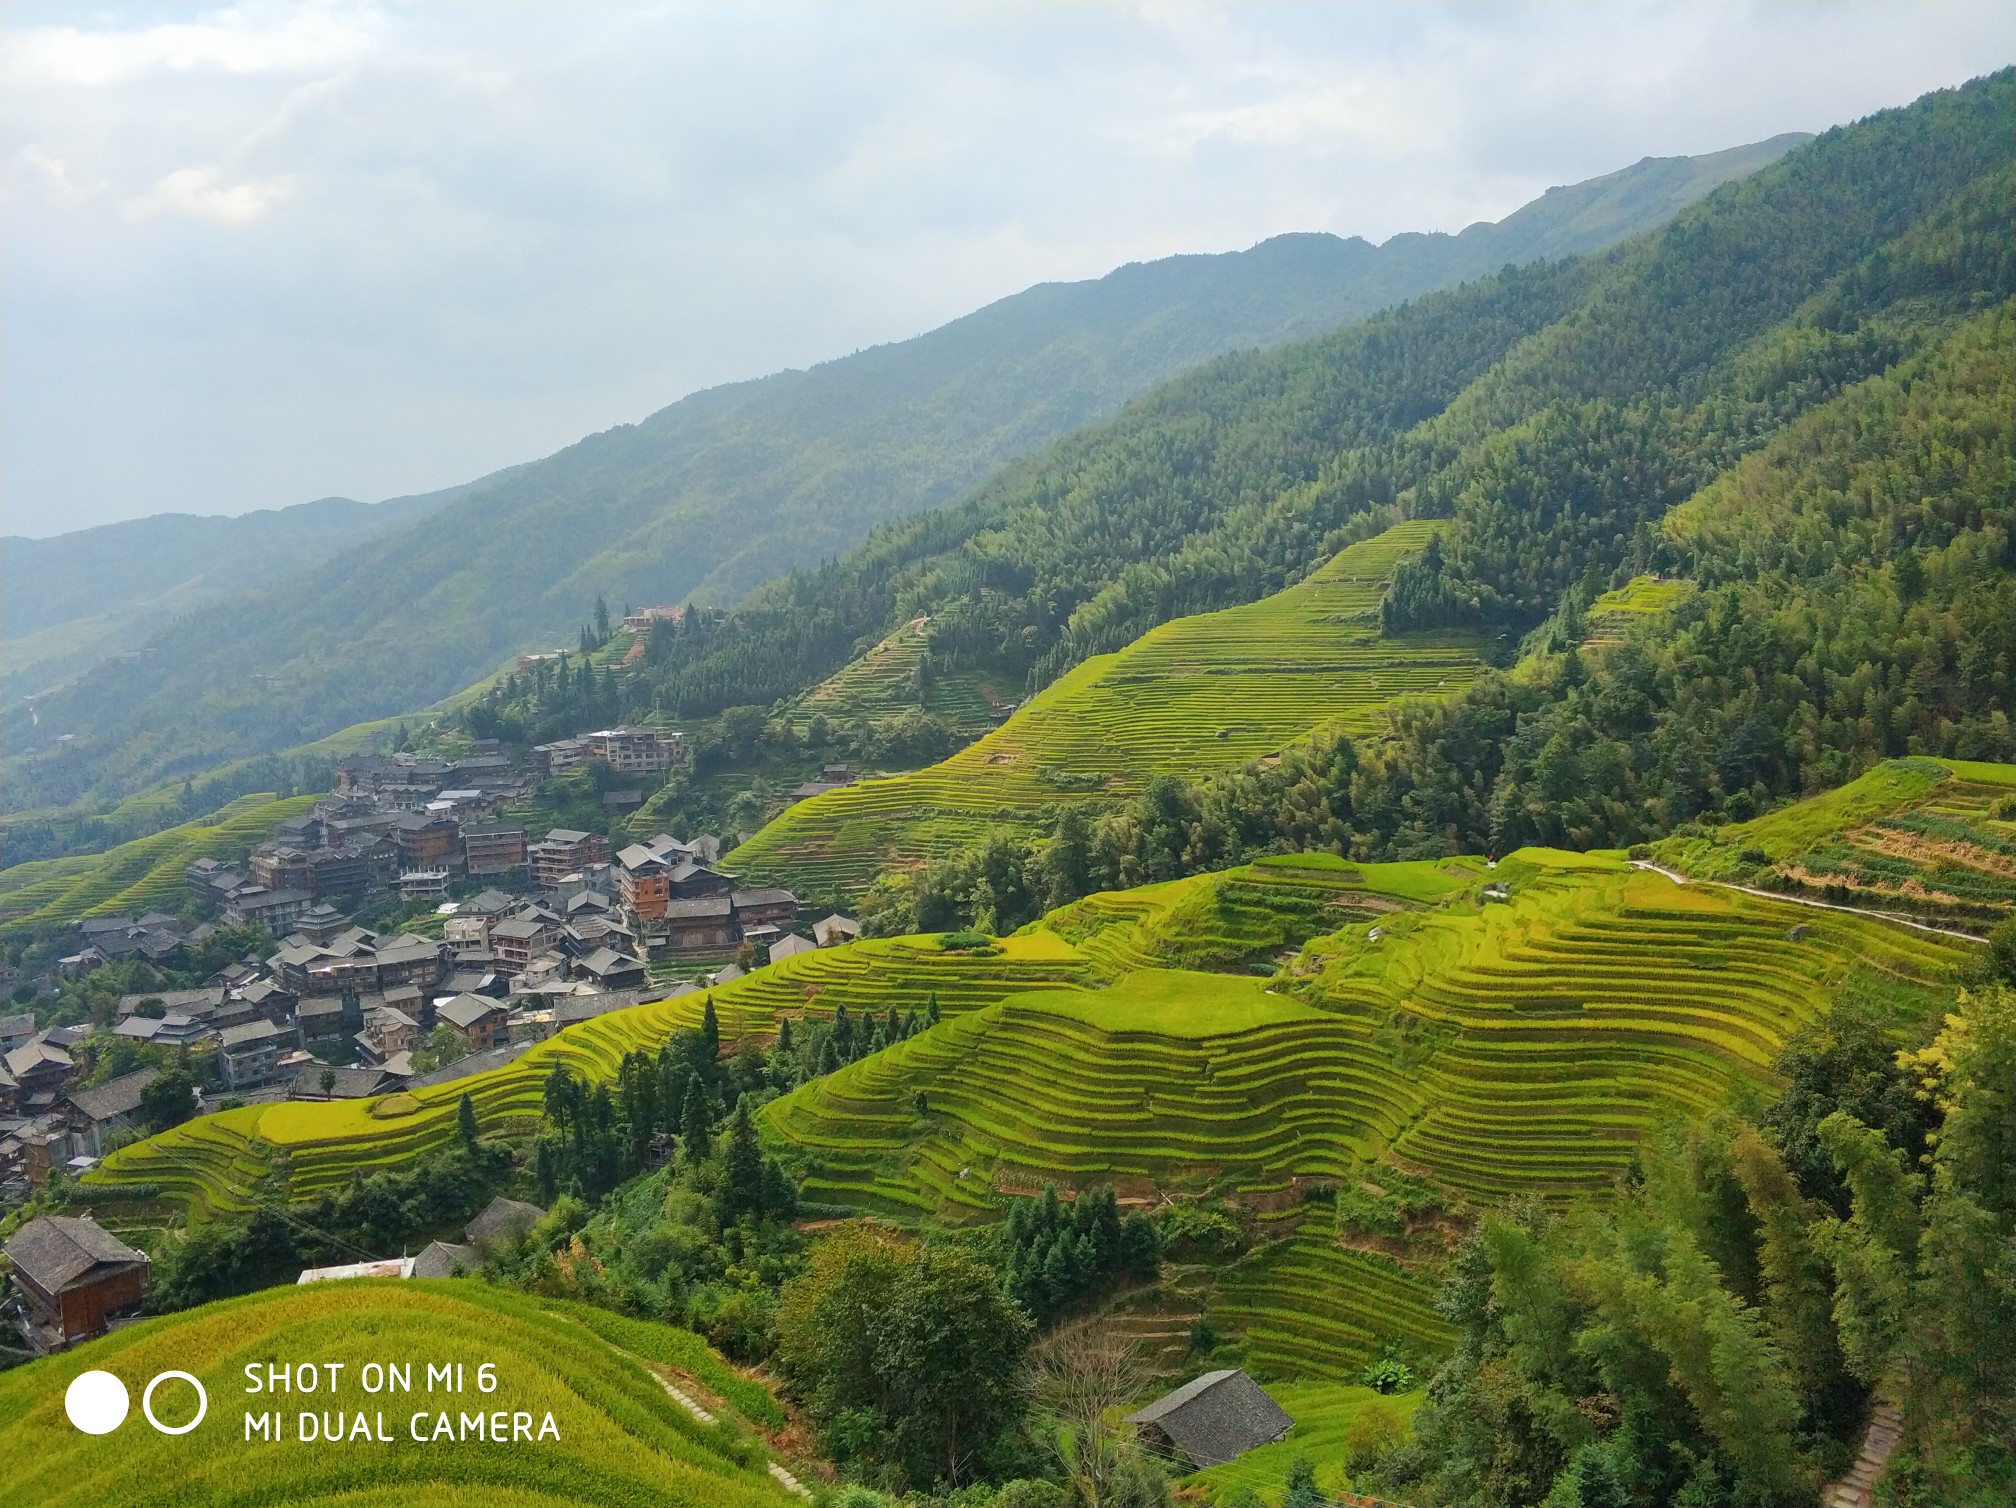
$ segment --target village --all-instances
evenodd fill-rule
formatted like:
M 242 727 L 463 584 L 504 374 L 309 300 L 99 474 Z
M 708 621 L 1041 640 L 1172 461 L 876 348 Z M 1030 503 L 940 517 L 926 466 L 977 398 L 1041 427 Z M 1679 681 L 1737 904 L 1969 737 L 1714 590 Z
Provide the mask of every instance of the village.
M 336 788 L 307 811 L 286 819 L 239 864 L 206 857 L 188 865 L 182 913 L 84 917 L 51 973 L 72 980 L 126 961 L 167 967 L 226 936 L 270 937 L 274 943 L 234 958 L 192 987 L 128 991 L 104 1020 L 39 1027 L 32 1012 L 0 1017 L 0 1207 L 19 1203 L 54 1178 L 77 1179 L 122 1143 L 198 1112 L 285 1099 L 357 1099 L 456 1080 L 500 1066 L 570 1025 L 646 1000 L 689 994 L 785 957 L 854 940 L 859 923 L 836 913 L 805 925 L 791 890 L 747 885 L 720 866 L 721 840 L 660 834 L 615 850 L 602 834 L 564 827 L 536 833 L 502 813 L 537 784 L 598 760 L 619 776 L 660 780 L 687 756 L 677 730 L 622 725 L 537 747 L 520 768 L 491 740 L 449 759 L 405 752 L 348 757 L 336 765 Z M 89 1073 L 105 1040 L 141 1065 L 109 1078 Z M 390 911 L 406 920 L 383 930 L 358 923 L 357 913 Z M 848 766 L 824 771 L 832 784 L 853 778 Z

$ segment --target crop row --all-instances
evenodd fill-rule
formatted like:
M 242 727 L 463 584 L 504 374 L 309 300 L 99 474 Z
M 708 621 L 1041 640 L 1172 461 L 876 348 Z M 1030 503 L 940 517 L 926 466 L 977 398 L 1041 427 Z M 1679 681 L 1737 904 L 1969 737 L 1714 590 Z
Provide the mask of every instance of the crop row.
M 1339 1247 L 1322 1232 L 1306 1231 L 1262 1250 L 1225 1273 L 1207 1311 L 1213 1322 L 1240 1335 L 1247 1366 L 1264 1377 L 1310 1376 L 1350 1381 L 1388 1346 L 1397 1342 L 1423 1358 L 1444 1354 L 1455 1340 L 1452 1328 L 1434 1308 L 1435 1285 L 1383 1256 Z
M 1422 547 L 1435 525 L 1416 521 L 1354 546 L 1309 579 L 1256 603 L 1166 623 L 1117 653 L 1086 660 L 1027 703 L 1007 723 L 937 766 L 912 774 L 850 786 L 792 806 L 730 857 L 743 870 L 804 885 L 859 886 L 888 862 L 936 857 L 993 822 L 1022 820 L 1060 801 L 1124 798 L 1159 773 L 1229 767 L 1274 751 L 1326 721 L 1367 729 L 1397 697 L 1451 692 L 1473 678 L 1478 664 L 1475 643 L 1460 637 L 1381 638 L 1377 614 L 1383 582 L 1400 559 Z
M 0 1441 L 0 1471 L 17 1501 L 51 1505 L 231 1503 L 254 1505 L 347 1499 L 442 1505 L 486 1502 L 749 1508 L 788 1501 L 756 1460 L 676 1406 L 641 1358 L 618 1349 L 563 1307 L 467 1281 L 286 1287 L 139 1324 L 92 1343 L 77 1355 L 30 1364 L 0 1377 L 0 1416 L 11 1421 Z M 63 1419 L 63 1379 L 88 1365 L 132 1379 L 175 1368 L 204 1382 L 214 1415 L 243 1393 L 243 1365 L 309 1359 L 346 1365 L 333 1396 L 323 1370 L 315 1393 L 266 1394 L 184 1438 L 130 1426 L 105 1439 L 81 1435 Z M 555 1434 L 529 1444 L 458 1438 L 461 1414 L 526 1413 L 537 1427 L 551 1413 Z M 346 1443 L 302 1448 L 298 1415 L 342 1412 Z M 362 1369 L 365 1362 L 405 1364 L 414 1376 L 411 1393 L 368 1394 Z M 237 1417 L 279 1409 L 289 1445 L 247 1443 Z M 448 1395 L 421 1385 L 426 1365 L 463 1367 L 463 1390 Z M 390 1436 L 389 1443 L 348 1444 L 350 1423 L 361 1408 Z M 479 1393 L 475 1374 L 484 1362 L 495 1367 L 496 1393 Z M 188 1395 L 172 1387 L 156 1407 L 186 1410 Z M 448 1439 L 431 1434 L 442 1409 L 451 1422 Z M 426 1439 L 412 1439 L 415 1412 L 426 1417 Z
M 8 871 L 8 884 L 0 894 L 0 910 L 10 928 L 72 921 L 87 915 L 179 908 L 186 896 L 183 871 L 196 857 L 242 858 L 275 824 L 312 806 L 315 796 L 280 798 L 269 793 L 239 797 L 209 817 L 124 843 L 81 862 L 73 859 L 38 861 Z

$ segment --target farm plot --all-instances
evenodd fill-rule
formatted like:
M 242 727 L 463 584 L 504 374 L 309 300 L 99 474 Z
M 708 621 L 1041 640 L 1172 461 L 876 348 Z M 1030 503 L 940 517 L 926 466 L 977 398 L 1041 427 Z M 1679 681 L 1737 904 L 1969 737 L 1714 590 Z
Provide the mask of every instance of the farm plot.
M 1117 801 L 1140 791 L 1154 775 L 1232 767 L 1277 750 L 1325 722 L 1366 730 L 1400 697 L 1449 694 L 1474 678 L 1478 646 L 1462 635 L 1381 637 L 1377 611 L 1386 580 L 1401 561 L 1422 548 L 1437 524 L 1412 521 L 1350 548 L 1305 581 L 1253 604 L 1168 622 L 1117 653 L 1088 659 L 1023 706 L 1008 722 L 944 762 L 914 774 L 859 783 L 791 806 L 729 858 L 737 869 L 804 888 L 859 888 L 885 865 L 933 857 L 974 839 L 992 823 L 1027 821 L 1060 801 Z
M 1001 1193 L 1112 1180 L 1134 1192 L 1211 1189 L 1267 1196 L 1305 1177 L 1335 1177 L 1386 1154 L 1461 1195 L 1488 1200 L 1520 1192 L 1558 1199 L 1605 1187 L 1625 1169 L 1638 1138 L 1659 1116 L 1717 1105 L 1737 1077 L 1761 1078 L 1786 1038 L 1856 979 L 1893 994 L 1902 1009 L 1930 1010 L 1966 945 L 1862 917 L 1674 882 L 1605 857 L 1526 851 L 1497 866 L 1512 898 L 1480 906 L 1474 884 L 1440 906 L 1357 921 L 1310 945 L 1275 995 L 1236 977 L 1142 970 L 1092 993 L 1012 997 L 805 1087 L 765 1108 L 768 1131 L 801 1159 L 818 1200 L 968 1220 L 998 1209 Z M 1157 957 L 1151 939 L 1187 902 L 1178 886 L 1099 899 L 1106 923 L 1080 944 L 1107 969 Z M 1058 916 L 1066 935 L 1086 925 L 1083 904 Z
M 281 798 L 269 793 L 239 797 L 209 816 L 121 844 L 97 855 L 29 862 L 0 872 L 0 918 L 9 932 L 42 923 L 68 923 L 88 915 L 141 914 L 153 909 L 178 910 L 188 898 L 183 871 L 196 858 L 242 859 L 276 824 L 313 806 L 316 795 Z
M 224 1503 L 249 1505 L 330 1501 L 549 1508 L 591 1502 L 615 1508 L 771 1508 L 792 1500 L 766 1472 L 764 1449 L 739 1428 L 702 1426 L 668 1396 L 655 1369 L 676 1367 L 727 1388 L 748 1389 L 696 1336 L 662 1327 L 608 1325 L 613 1317 L 468 1281 L 412 1282 L 358 1281 L 280 1288 L 135 1325 L 66 1353 L 0 1375 L 0 1471 L 13 1502 L 47 1508 Z M 171 1438 L 134 1419 L 104 1438 L 85 1435 L 65 1421 L 64 1394 L 68 1380 L 89 1368 L 111 1371 L 137 1399 L 148 1379 L 170 1368 L 196 1376 L 209 1396 L 207 1414 L 191 1433 Z M 340 1373 L 319 1372 L 317 1393 L 245 1396 L 245 1366 L 310 1359 L 344 1365 Z M 413 1379 L 411 1392 L 365 1392 L 366 1363 L 404 1365 Z M 153 1402 L 166 1423 L 194 1418 L 194 1396 L 185 1383 L 169 1383 Z M 300 1444 L 302 1414 L 342 1422 L 337 1443 Z M 246 1433 L 245 1420 L 278 1408 L 286 1443 L 265 1443 Z M 428 1365 L 462 1367 L 462 1391 L 429 1393 L 422 1381 Z M 478 1439 L 459 1420 L 505 1411 L 503 1439 Z M 495 1367 L 496 1391 L 478 1392 L 477 1368 Z M 527 1434 L 513 1439 L 511 1414 L 529 1415 Z M 353 1435 L 362 1410 L 371 1444 Z M 552 1434 L 533 1440 L 550 1413 Z
M 2016 908 L 2016 765 L 1913 758 L 1885 762 L 1845 787 L 1747 823 L 1726 826 L 1705 837 L 1668 839 L 1654 848 L 1661 861 L 1699 877 L 1757 885 L 1841 903 L 1924 916 L 1966 929 L 1983 930 Z
M 1240 1334 L 1245 1365 L 1260 1377 L 1316 1377 L 1350 1382 L 1388 1347 L 1396 1345 L 1419 1360 L 1437 1359 L 1454 1345 L 1455 1331 L 1433 1306 L 1438 1286 L 1432 1278 L 1411 1272 L 1387 1256 L 1341 1247 L 1313 1221 L 1300 1233 L 1266 1247 L 1223 1273 L 1206 1313 L 1221 1329 Z
M 287 1197 L 302 1201 L 346 1184 L 353 1175 L 392 1167 L 452 1142 L 460 1096 L 469 1094 L 481 1125 L 492 1134 L 531 1124 L 541 1112 L 544 1077 L 558 1064 L 594 1080 L 613 1077 L 625 1052 L 658 1046 L 675 1030 L 698 1025 L 706 996 L 689 994 L 608 1014 L 568 1029 L 505 1067 L 447 1083 L 368 1101 L 298 1102 L 248 1106 L 204 1117 L 113 1152 L 88 1178 L 95 1186 L 152 1189 L 192 1220 L 249 1209 L 278 1182 Z M 943 951 L 932 938 L 875 941 L 800 955 L 712 992 L 725 1035 L 768 1034 L 781 1014 L 829 1013 L 842 1002 L 852 1011 L 924 1010 L 933 998 L 948 1017 L 990 1005 L 1010 994 L 1073 987 L 1093 975 L 1068 945 L 1053 935 L 1004 940 L 998 953 L 983 958 Z
M 916 707 L 941 717 L 959 736 L 971 737 L 993 726 L 998 719 L 976 673 L 931 674 L 925 663 L 928 649 L 924 618 L 906 623 L 795 702 L 790 713 L 794 721 L 820 715 L 832 723 L 864 718 L 877 722 Z

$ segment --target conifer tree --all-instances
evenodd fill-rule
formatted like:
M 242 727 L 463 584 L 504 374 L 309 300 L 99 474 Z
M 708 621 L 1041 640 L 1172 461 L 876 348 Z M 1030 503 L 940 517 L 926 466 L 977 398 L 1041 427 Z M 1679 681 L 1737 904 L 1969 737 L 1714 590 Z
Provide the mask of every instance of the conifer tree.
M 690 1159 L 705 1158 L 711 1149 L 712 1116 L 705 1085 L 696 1076 L 689 1080 L 681 1117 L 681 1142 Z

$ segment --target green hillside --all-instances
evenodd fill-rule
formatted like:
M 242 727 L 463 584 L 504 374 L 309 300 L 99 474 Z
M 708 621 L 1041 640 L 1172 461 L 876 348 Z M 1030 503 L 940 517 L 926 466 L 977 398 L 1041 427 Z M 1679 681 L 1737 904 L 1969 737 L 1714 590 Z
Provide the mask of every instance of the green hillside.
M 1891 761 L 1825 796 L 1699 837 L 1675 837 L 1655 846 L 1655 855 L 1692 876 L 1776 889 L 1838 903 L 1920 916 L 1979 931 L 2016 907 L 2016 770 L 2008 765 L 1920 758 Z
M 451 1508 L 480 1504 L 551 1508 L 588 1502 L 656 1508 L 751 1508 L 797 1501 L 768 1474 L 766 1448 L 743 1426 L 701 1424 L 667 1394 L 664 1378 L 685 1373 L 709 1391 L 746 1389 L 695 1335 L 471 1282 L 355 1281 L 276 1289 L 137 1324 L 71 1351 L 0 1374 L 0 1466 L 11 1502 L 27 1508 L 324 1502 Z M 64 1418 L 64 1387 L 87 1368 L 111 1371 L 132 1395 L 132 1413 L 116 1433 L 96 1439 L 73 1428 Z M 150 1378 L 169 1368 L 195 1374 L 209 1397 L 206 1418 L 186 1437 L 158 1434 L 141 1418 L 139 1394 Z M 246 1396 L 245 1366 L 342 1362 L 337 1393 L 319 1393 Z M 346 1433 L 360 1413 L 392 1442 L 299 1443 L 299 1414 L 335 1416 L 340 1409 Z M 498 1411 L 530 1414 L 532 1439 L 457 1439 L 461 1416 Z M 413 1392 L 365 1392 L 365 1364 L 401 1363 L 411 1368 Z M 154 1399 L 165 1424 L 195 1416 L 187 1384 L 170 1382 Z M 428 1394 L 423 1381 L 427 1365 L 462 1367 L 465 1391 Z M 279 1408 L 285 1442 L 247 1440 L 245 1419 Z M 496 1391 L 482 1394 L 474 1379 L 481 1364 L 495 1365 Z M 415 1413 L 424 1413 L 425 1442 L 412 1439 Z M 558 1438 L 536 1439 L 549 1412 Z M 445 1409 L 450 1431 L 435 1436 Z
M 1303 582 L 1253 604 L 1168 622 L 1116 653 L 1087 660 L 1018 710 L 1006 724 L 929 770 L 843 788 L 796 804 L 726 859 L 737 870 L 816 890 L 863 887 L 880 869 L 939 854 L 1001 821 L 1030 820 L 1059 802 L 1110 801 L 1137 793 L 1158 773 L 1190 774 L 1231 767 L 1272 752 L 1326 722 L 1364 733 L 1398 697 L 1446 694 L 1467 684 L 1479 666 L 1476 638 L 1460 634 L 1381 635 L 1377 604 L 1398 562 L 1427 543 L 1437 525 L 1410 521 L 1349 548 Z
M 1488 872 L 1473 861 L 1453 868 L 1461 890 L 1440 904 L 1359 920 L 1310 943 L 1289 970 L 1292 983 L 1151 970 L 1123 975 L 1105 990 L 1010 997 L 804 1087 L 765 1110 L 766 1124 L 803 1154 L 815 1198 L 964 1219 L 990 1212 L 1001 1189 L 1114 1181 L 1125 1190 L 1262 1195 L 1390 1158 L 1457 1194 L 1484 1201 L 1520 1193 L 1555 1198 L 1604 1189 L 1626 1167 L 1639 1134 L 1661 1114 L 1700 1112 L 1720 1103 L 1735 1078 L 1763 1074 L 1788 1036 L 1844 990 L 1868 986 L 1926 1011 L 1968 945 L 1870 919 L 1674 881 L 1609 858 L 1523 850 Z M 1486 880 L 1511 886 L 1509 902 L 1479 901 Z
M 800 370 L 706 391 L 479 483 L 422 522 L 310 565 L 196 610 L 148 638 L 145 660 L 109 660 L 43 702 L 39 727 L 10 718 L 3 747 L 15 757 L 66 732 L 79 736 L 79 759 L 59 765 L 10 759 L 4 796 L 11 810 L 116 798 L 158 780 L 305 743 L 350 725 L 429 705 L 477 679 L 513 651 L 571 638 L 601 592 L 610 602 L 733 601 L 763 582 L 855 547 L 876 524 L 947 504 L 994 473 L 1209 358 L 1312 336 L 1374 311 L 1517 264 L 1587 252 L 1659 223 L 1720 184 L 1769 164 L 1804 138 L 1791 135 L 1699 158 L 1651 159 L 1582 185 L 1557 189 L 1503 221 L 1453 235 L 1404 235 L 1380 247 L 1325 235 L 1282 235 L 1243 252 L 1131 264 L 1093 282 L 1037 285 L 924 335 Z M 805 690 L 901 619 L 853 628 L 785 691 Z M 71 664 L 90 654 L 88 623 L 76 621 Z M 778 689 L 733 699 L 770 702 Z
M 13 932 L 41 923 L 69 923 L 88 915 L 143 914 L 151 910 L 179 911 L 189 896 L 183 873 L 189 863 L 203 856 L 238 862 L 280 822 L 309 809 L 319 797 L 312 795 L 282 798 L 269 794 L 240 797 L 203 819 L 174 826 L 97 854 L 27 862 L 0 870 L 0 923 Z
M 289 576 L 329 554 L 407 526 L 495 477 L 460 487 L 372 504 L 337 497 L 230 517 L 166 513 L 39 539 L 11 536 L 0 542 L 0 706 L 9 707 L 122 650 L 139 645 L 179 614 L 245 589 L 245 583 Z

